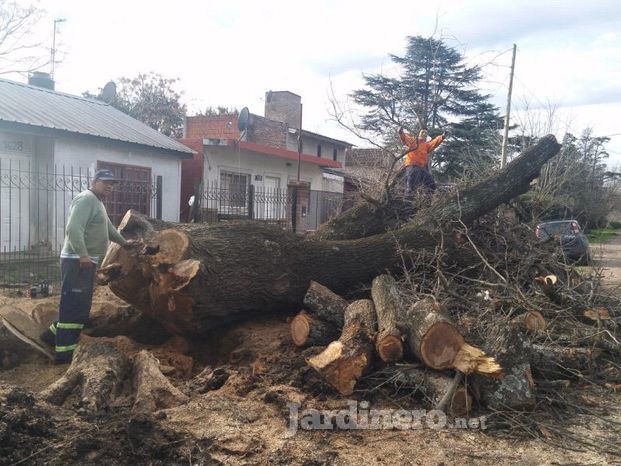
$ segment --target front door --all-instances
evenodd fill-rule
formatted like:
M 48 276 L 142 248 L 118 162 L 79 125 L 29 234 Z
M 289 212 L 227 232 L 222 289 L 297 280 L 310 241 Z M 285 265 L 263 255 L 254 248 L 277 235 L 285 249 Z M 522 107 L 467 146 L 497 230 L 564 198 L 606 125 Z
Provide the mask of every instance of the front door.
M 129 208 L 149 216 L 152 196 L 151 181 L 151 168 L 107 162 L 98 161 L 97 168 L 111 170 L 121 181 L 116 188 L 113 194 L 103 201 L 113 225 L 117 226 Z

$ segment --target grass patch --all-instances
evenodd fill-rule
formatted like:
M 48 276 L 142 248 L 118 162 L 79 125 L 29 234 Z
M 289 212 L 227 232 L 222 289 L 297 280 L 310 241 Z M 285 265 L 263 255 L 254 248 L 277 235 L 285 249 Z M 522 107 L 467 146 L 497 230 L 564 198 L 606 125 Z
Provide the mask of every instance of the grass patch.
M 601 229 L 594 229 L 590 231 L 587 236 L 590 243 L 604 243 L 614 237 L 618 235 L 618 231 L 616 229 L 606 228 Z

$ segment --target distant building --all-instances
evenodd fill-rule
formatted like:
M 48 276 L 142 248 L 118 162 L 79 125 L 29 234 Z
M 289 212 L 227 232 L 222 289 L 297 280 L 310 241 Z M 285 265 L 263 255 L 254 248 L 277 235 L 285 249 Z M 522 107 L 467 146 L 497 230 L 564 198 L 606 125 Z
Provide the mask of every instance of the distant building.
M 187 201 L 193 193 L 197 182 L 205 186 L 218 185 L 221 189 L 245 192 L 251 184 L 258 189 L 286 190 L 288 183 L 298 179 L 298 136 L 300 124 L 301 97 L 288 91 L 268 91 L 265 97 L 265 116 L 250 114 L 248 130 L 241 134 L 237 127 L 238 114 L 215 115 L 187 117 L 182 142 L 198 152 L 193 161 L 184 161 L 184 170 L 181 206 L 182 214 L 188 210 Z M 300 159 L 300 180 L 309 183 L 311 190 L 343 193 L 343 178 L 327 173 L 324 169 L 344 167 L 345 151 L 352 147 L 350 143 L 302 129 L 302 153 Z

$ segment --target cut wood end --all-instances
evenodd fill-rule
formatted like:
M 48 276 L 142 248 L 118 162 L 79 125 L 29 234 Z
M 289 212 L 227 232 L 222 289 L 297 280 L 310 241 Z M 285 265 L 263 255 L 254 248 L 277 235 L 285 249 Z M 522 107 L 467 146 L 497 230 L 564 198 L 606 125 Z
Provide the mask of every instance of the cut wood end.
M 167 229 L 159 232 L 147 243 L 147 247 L 156 253 L 152 255 L 150 260 L 153 266 L 157 267 L 161 264 L 174 264 L 183 259 L 189 246 L 189 237 L 185 232 L 171 229 Z
M 321 370 L 336 360 L 340 358 L 343 352 L 343 344 L 339 341 L 334 341 L 327 346 L 325 350 L 321 353 L 308 359 L 307 362 L 311 367 L 321 373 Z
M 173 291 L 179 291 L 186 287 L 196 276 L 200 272 L 201 262 L 193 259 L 188 259 L 176 263 L 168 272 L 174 277 L 174 286 L 170 289 Z
M 304 346 L 309 336 L 310 332 L 310 324 L 309 319 L 306 313 L 302 312 L 294 317 L 290 325 L 290 333 L 293 341 L 296 346 Z
M 533 331 L 545 331 L 547 327 L 546 321 L 542 314 L 538 311 L 534 310 L 528 312 L 525 317 L 525 324 L 527 329 Z
M 400 361 L 403 357 L 403 344 L 402 339 L 396 336 L 392 335 L 388 335 L 377 342 L 376 347 L 379 357 L 385 362 L 391 362 Z
M 601 307 L 599 308 L 587 309 L 583 311 L 583 316 L 589 319 L 594 321 L 601 320 L 610 320 L 611 318 L 609 312 L 606 308 Z
M 482 350 L 467 343 L 464 343 L 458 352 L 453 363 L 454 368 L 466 374 L 476 373 L 487 376 L 498 378 L 502 378 L 502 368 L 493 357 L 489 356 Z
M 422 340 L 420 347 L 423 362 L 429 367 L 439 370 L 448 369 L 452 368 L 455 359 L 465 343 L 463 337 L 453 325 L 447 322 L 442 321 L 435 324 L 427 331 Z

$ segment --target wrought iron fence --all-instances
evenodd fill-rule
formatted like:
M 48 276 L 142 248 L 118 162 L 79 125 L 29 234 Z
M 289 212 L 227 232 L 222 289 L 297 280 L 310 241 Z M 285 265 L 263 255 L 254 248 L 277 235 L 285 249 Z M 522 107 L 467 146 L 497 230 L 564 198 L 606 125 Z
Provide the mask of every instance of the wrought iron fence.
M 343 201 L 343 194 L 334 192 L 310 190 L 307 195 L 301 195 L 295 200 L 291 190 L 279 188 L 270 188 L 251 185 L 241 186 L 222 186 L 215 182 L 199 187 L 197 204 L 193 206 L 195 221 L 211 223 L 237 219 L 250 219 L 279 225 L 287 229 L 293 229 L 292 218 L 295 204 L 297 213 L 296 224 L 296 231 L 300 232 L 314 230 L 320 225 L 341 212 Z
M 59 282 L 59 256 L 64 239 L 64 232 L 71 202 L 76 195 L 89 187 L 93 176 L 92 170 L 52 166 L 33 168 L 29 163 L 0 160 L 0 288 L 22 288 L 35 283 L 46 282 L 51 284 Z M 107 206 L 110 215 L 112 209 L 119 209 L 124 212 L 129 208 L 136 208 L 152 216 L 161 215 L 161 181 L 159 177 L 152 182 L 140 183 L 121 181 L 115 190 L 115 203 Z

